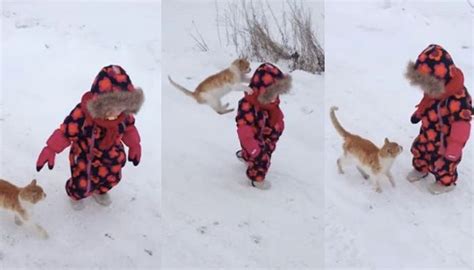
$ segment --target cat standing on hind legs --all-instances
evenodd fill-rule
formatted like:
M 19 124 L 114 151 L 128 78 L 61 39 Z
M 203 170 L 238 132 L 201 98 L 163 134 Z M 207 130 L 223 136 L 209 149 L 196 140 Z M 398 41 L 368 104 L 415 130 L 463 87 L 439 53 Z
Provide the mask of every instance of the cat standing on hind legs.
M 15 224 L 32 228 L 44 239 L 49 238 L 48 234 L 44 228 L 38 224 L 34 223 L 31 219 L 32 210 L 34 205 L 46 198 L 46 195 L 41 187 L 38 185 L 36 180 L 32 180 L 32 182 L 23 188 L 18 187 L 4 180 L 0 180 L 0 207 L 4 209 L 12 212 L 15 214 L 14 218 Z
M 337 161 L 339 173 L 343 174 L 346 166 L 354 164 L 365 179 L 370 179 L 374 185 L 374 189 L 378 192 L 382 191 L 380 184 L 380 180 L 385 177 L 389 180 L 392 186 L 395 187 L 395 182 L 390 171 L 392 165 L 396 157 L 402 152 L 403 148 L 395 142 L 390 142 L 386 137 L 385 139 L 383 147 L 379 148 L 370 141 L 359 136 L 350 133 L 344 129 L 337 119 L 335 113 L 338 108 L 336 107 L 331 107 L 330 112 L 331 120 L 336 130 L 344 138 L 343 149 L 343 154 Z

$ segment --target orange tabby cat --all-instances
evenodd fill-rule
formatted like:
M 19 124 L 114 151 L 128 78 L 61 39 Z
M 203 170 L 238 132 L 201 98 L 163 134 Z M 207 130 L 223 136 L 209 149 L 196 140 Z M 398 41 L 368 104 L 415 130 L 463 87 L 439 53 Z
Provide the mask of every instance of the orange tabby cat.
M 30 220 L 31 209 L 33 205 L 44 199 L 46 195 L 41 187 L 37 184 L 36 180 L 32 180 L 32 182 L 23 188 L 18 187 L 4 180 L 0 180 L 0 207 L 15 213 L 15 224 L 20 225 L 25 224 L 29 226 L 33 226 L 42 238 L 48 238 L 47 232 L 39 224 L 33 224 Z
M 386 137 L 383 147 L 379 149 L 377 146 L 370 141 L 361 137 L 350 133 L 345 130 L 338 121 L 335 114 L 337 107 L 331 107 L 330 114 L 333 125 L 338 132 L 344 139 L 343 150 L 343 154 L 337 161 L 338 169 L 341 174 L 345 173 L 342 168 L 351 163 L 355 163 L 359 171 L 365 179 L 371 179 L 377 192 L 382 192 L 379 182 L 379 179 L 385 175 L 389 180 L 393 187 L 395 187 L 395 183 L 390 171 L 390 169 L 396 157 L 402 152 L 403 148 L 394 142 L 390 142 Z

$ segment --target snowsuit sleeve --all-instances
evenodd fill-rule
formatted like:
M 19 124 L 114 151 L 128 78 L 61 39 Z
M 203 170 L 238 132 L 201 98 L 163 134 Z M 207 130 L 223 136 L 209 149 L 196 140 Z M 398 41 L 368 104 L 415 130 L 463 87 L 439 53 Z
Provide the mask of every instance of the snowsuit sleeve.
M 66 118 L 59 128 L 54 131 L 47 141 L 47 147 L 52 150 L 56 153 L 60 153 L 71 144 L 72 141 L 76 140 L 81 131 L 84 120 L 84 115 L 81 108 L 79 103 Z
M 85 120 L 85 115 L 81 107 L 81 104 L 78 104 L 65 119 L 61 125 L 59 129 L 64 136 L 71 141 L 77 140 L 82 130 Z
M 132 147 L 136 146 L 140 144 L 141 140 L 139 133 L 136 127 L 135 126 L 135 119 L 133 115 L 128 115 L 126 119 L 125 120 L 125 131 L 122 140 L 128 147 Z

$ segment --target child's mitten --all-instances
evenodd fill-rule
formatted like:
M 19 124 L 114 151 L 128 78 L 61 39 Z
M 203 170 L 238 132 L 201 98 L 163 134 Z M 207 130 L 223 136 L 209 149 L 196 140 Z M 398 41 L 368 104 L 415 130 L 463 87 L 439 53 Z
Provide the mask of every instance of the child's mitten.
M 53 133 L 50 137 L 47 142 L 47 146 L 43 148 L 43 149 L 38 158 L 36 166 L 38 173 L 46 163 L 47 161 L 49 169 L 53 169 L 55 161 L 55 155 L 62 152 L 66 148 L 72 143 L 65 137 L 61 130 L 57 129 Z
M 141 147 L 140 142 L 141 140 L 138 131 L 135 126 L 129 126 L 126 130 L 122 138 L 122 141 L 129 147 L 128 160 L 132 162 L 135 167 L 139 164 L 141 157 Z
M 470 135 L 470 123 L 466 121 L 457 121 L 452 124 L 451 129 L 450 135 L 447 139 L 447 145 L 445 153 L 445 158 L 452 161 L 456 161 L 460 159 L 464 145 L 468 139 Z
M 258 142 L 254 137 L 253 131 L 251 127 L 249 126 L 239 126 L 237 130 L 238 136 L 243 148 L 244 148 L 247 153 L 249 154 L 251 158 L 253 158 L 257 157 L 260 153 L 260 147 Z

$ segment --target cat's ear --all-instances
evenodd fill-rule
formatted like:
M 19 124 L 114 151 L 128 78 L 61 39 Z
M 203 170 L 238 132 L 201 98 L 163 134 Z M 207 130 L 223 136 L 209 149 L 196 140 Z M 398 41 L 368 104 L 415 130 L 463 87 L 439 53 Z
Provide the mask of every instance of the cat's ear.
M 34 178 L 30 184 L 31 185 L 36 186 L 37 182 L 36 178 L 35 180 Z
M 385 138 L 385 144 L 391 143 L 390 142 L 388 138 Z

